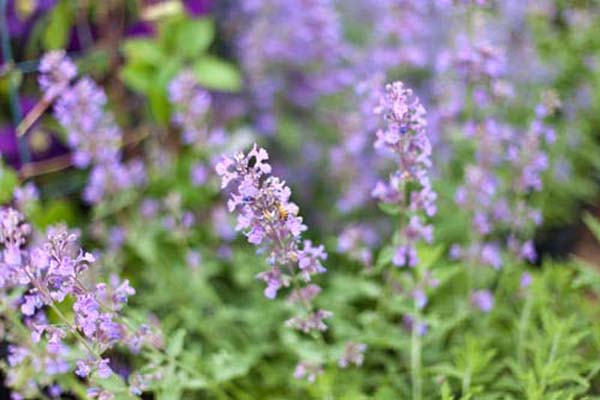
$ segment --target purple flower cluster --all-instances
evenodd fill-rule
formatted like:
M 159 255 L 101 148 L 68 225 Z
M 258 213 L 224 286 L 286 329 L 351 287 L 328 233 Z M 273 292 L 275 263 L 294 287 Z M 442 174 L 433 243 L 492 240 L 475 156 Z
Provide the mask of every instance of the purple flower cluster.
M 345 47 L 338 15 L 331 0 L 303 0 L 300 4 L 283 0 L 244 0 L 239 2 L 234 18 L 238 30 L 237 46 L 253 101 L 259 112 L 258 125 L 264 132 L 273 133 L 275 126 L 275 117 L 273 113 L 277 96 L 283 96 L 293 104 L 303 107 L 310 106 L 319 96 L 333 93 L 348 82 L 348 75 L 340 66 L 345 53 Z
M 77 73 L 77 68 L 62 51 L 53 51 L 46 54 L 41 60 L 39 83 L 46 98 L 56 98 L 54 109 L 55 117 L 67 132 L 68 145 L 74 150 L 73 162 L 76 167 L 81 168 L 92 166 L 89 183 L 84 192 L 84 198 L 91 203 L 98 203 L 109 194 L 128 188 L 138 186 L 146 181 L 144 164 L 139 160 L 123 163 L 120 149 L 123 139 L 123 135 L 112 114 L 105 111 L 107 100 L 104 90 L 87 76 L 70 85 L 71 81 Z
M 340 232 L 338 242 L 338 251 L 347 255 L 352 259 L 361 263 L 367 268 L 372 267 L 373 257 L 372 250 L 378 242 L 379 238 L 376 231 L 370 226 L 363 224 L 355 224 L 347 227 Z
M 77 68 L 66 56 L 65 51 L 54 51 L 49 53 L 40 61 L 39 70 L 40 73 L 39 82 L 40 87 L 44 93 L 45 99 L 49 101 L 53 100 L 56 96 L 63 92 L 70 84 L 71 80 L 75 78 L 77 74 Z
M 542 190 L 542 174 L 550 165 L 544 148 L 555 141 L 555 131 L 543 121 L 553 113 L 559 105 L 558 99 L 550 92 L 545 94 L 541 104 L 537 107 L 535 117 L 526 131 L 520 131 L 508 126 L 503 126 L 492 120 L 487 120 L 477 126 L 474 130 L 473 136 L 479 144 L 476 154 L 476 164 L 468 165 L 465 170 L 465 183 L 456 190 L 455 199 L 458 205 L 471 215 L 472 237 L 471 244 L 466 249 L 454 245 L 451 252 L 454 257 L 468 260 L 472 263 L 491 266 L 497 269 L 503 265 L 500 239 L 497 235 L 498 231 L 508 231 L 509 235 L 506 239 L 508 249 L 519 258 L 532 262 L 536 262 L 537 256 L 531 237 L 532 230 L 542 222 L 541 212 L 531 206 L 527 200 L 531 193 Z M 511 172 L 507 177 L 496 172 L 503 168 Z
M 92 253 L 84 252 L 77 244 L 77 235 L 68 231 L 63 227 L 49 228 L 46 239 L 39 244 L 30 244 L 31 228 L 25 221 L 22 214 L 12 208 L 0 208 L 0 215 L 0 285 L 4 290 L 22 294 L 18 302 L 14 303 L 15 311 L 19 310 L 25 325 L 30 331 L 31 338 L 25 338 L 11 346 L 9 361 L 13 368 L 28 362 L 41 372 L 51 375 L 66 373 L 71 369 L 71 360 L 81 354 L 70 347 L 69 343 L 73 338 L 84 347 L 84 356 L 77 359 L 74 372 L 81 377 L 94 376 L 103 380 L 112 374 L 109 360 L 104 354 L 118 344 L 124 344 L 134 351 L 138 350 L 150 333 L 145 326 L 133 330 L 124 323 L 121 311 L 130 296 L 136 293 L 127 280 L 121 281 L 115 278 L 110 284 L 100 283 L 86 285 L 86 272 L 96 260 Z M 72 303 L 72 318 L 62 313 L 67 299 Z M 49 307 L 58 318 L 60 322 L 51 322 L 45 313 Z M 45 350 L 41 355 L 34 349 L 41 343 Z
M 207 127 L 206 119 L 211 105 L 211 95 L 199 85 L 192 71 L 184 70 L 172 80 L 168 87 L 169 99 L 174 109 L 173 118 L 173 123 L 182 129 L 183 141 L 186 144 L 192 144 L 204 146 L 210 141 L 210 132 Z
M 269 156 L 265 150 L 254 145 L 251 151 L 246 154 L 240 152 L 232 157 L 224 156 L 222 160 L 216 167 L 217 174 L 222 178 L 222 190 L 233 184 L 234 188 L 230 194 L 228 202 L 229 212 L 238 211 L 236 230 L 243 231 L 249 242 L 259 247 L 259 252 L 266 256 L 269 269 L 256 276 L 267 285 L 264 291 L 265 296 L 270 299 L 274 299 L 280 290 L 293 284 L 294 288 L 289 296 L 290 303 L 297 304 L 303 309 L 302 314 L 287 320 L 286 325 L 307 333 L 314 331 L 324 331 L 328 328 L 324 321 L 332 315 L 330 311 L 314 308 L 312 302 L 316 295 L 321 291 L 320 287 L 312 282 L 312 276 L 326 271 L 321 262 L 328 257 L 322 245 L 316 246 L 309 240 L 302 240 L 301 235 L 307 228 L 298 214 L 299 210 L 298 206 L 290 201 L 291 191 L 280 179 L 271 175 L 271 166 L 267 163 Z
M 396 82 L 387 86 L 375 113 L 384 116 L 386 123 L 385 127 L 377 132 L 376 148 L 395 157 L 397 169 L 392 173 L 387 181 L 379 181 L 371 193 L 382 202 L 399 205 L 405 212 L 408 222 L 403 228 L 402 241 L 397 247 L 393 260 L 395 266 L 416 266 L 418 259 L 415 245 L 420 240 L 431 242 L 433 238 L 433 228 L 425 223 L 425 218 L 435 215 L 437 194 L 433 191 L 429 177 L 431 145 L 426 132 L 425 110 L 417 98 L 413 96 L 412 90 L 405 88 L 402 82 Z
M 367 349 L 367 345 L 363 343 L 348 342 L 345 346 L 344 351 L 337 364 L 342 368 L 346 368 L 353 364 L 360 367 L 364 361 L 364 353 Z

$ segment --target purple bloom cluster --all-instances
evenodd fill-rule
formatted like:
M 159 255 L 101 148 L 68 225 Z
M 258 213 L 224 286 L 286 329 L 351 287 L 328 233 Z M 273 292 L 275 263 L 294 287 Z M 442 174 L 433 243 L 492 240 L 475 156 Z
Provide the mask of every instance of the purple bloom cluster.
M 494 296 L 489 290 L 479 290 L 471 294 L 471 303 L 481 311 L 486 313 L 491 311 L 493 309 L 495 301 Z
M 183 141 L 186 144 L 192 144 L 204 146 L 210 141 L 210 132 L 207 128 L 206 118 L 211 106 L 211 95 L 199 85 L 192 71 L 184 70 L 172 80 L 168 87 L 169 99 L 174 108 L 173 119 L 174 124 L 182 129 Z
M 347 342 L 345 346 L 344 351 L 337 364 L 342 368 L 346 368 L 353 364 L 356 366 L 361 366 L 364 361 L 364 353 L 367 348 L 367 344 L 362 343 Z
M 66 373 L 71 369 L 72 351 L 68 344 L 71 339 L 76 339 L 85 349 L 83 358 L 77 359 L 74 372 L 81 377 L 95 376 L 103 380 L 112 374 L 108 358 L 102 355 L 121 342 L 136 352 L 150 333 L 145 326 L 135 331 L 124 324 L 121 312 L 129 297 L 135 293 L 127 280 L 121 281 L 115 278 L 109 285 L 102 283 L 86 285 L 86 272 L 96 260 L 92 253 L 84 252 L 77 244 L 77 235 L 68 231 L 63 227 L 49 228 L 46 239 L 39 244 L 29 244 L 32 228 L 25 221 L 22 214 L 12 208 L 0 208 L 0 244 L 2 248 L 0 255 L 0 286 L 6 291 L 23 292 L 21 299 L 13 305 L 20 310 L 25 326 L 31 331 L 31 337 L 11 346 L 9 361 L 13 368 L 28 361 L 37 369 L 51 375 Z M 62 313 L 63 304 L 68 298 L 72 303 L 72 319 Z M 51 322 L 45 314 L 48 307 L 60 318 L 58 323 Z M 43 344 L 45 350 L 41 356 L 34 350 L 38 343 Z
M 319 375 L 323 374 L 323 369 L 321 365 L 317 363 L 303 362 L 297 363 L 294 373 L 294 377 L 297 379 L 301 379 L 306 378 L 309 382 L 314 383 L 316 379 Z
M 39 83 L 47 99 L 57 98 L 54 108 L 54 115 L 67 132 L 68 145 L 73 149 L 73 164 L 80 169 L 92 166 L 90 178 L 83 197 L 90 203 L 98 203 L 108 194 L 131 187 L 138 186 L 145 182 L 145 169 L 143 163 L 139 160 L 123 163 L 120 149 L 123 139 L 122 131 L 117 125 L 111 113 L 105 111 L 107 100 L 104 90 L 88 77 L 83 77 L 71 86 L 70 82 L 77 73 L 77 68 L 68 58 L 63 51 L 53 51 L 46 54 L 41 60 Z
M 560 104 L 554 95 L 546 93 L 541 104 L 537 107 L 535 117 L 526 131 L 519 131 L 507 126 L 503 126 L 492 120 L 487 120 L 477 126 L 474 130 L 473 136 L 479 144 L 476 154 L 476 164 L 468 165 L 465 170 L 465 183 L 456 190 L 455 199 L 458 205 L 470 213 L 473 239 L 468 248 L 453 247 L 451 252 L 454 257 L 468 260 L 472 263 L 491 266 L 497 269 L 502 266 L 501 245 L 497 236 L 497 231 L 508 230 L 510 234 L 506 240 L 508 249 L 519 258 L 532 262 L 536 261 L 537 256 L 533 243 L 530 238 L 533 228 L 542 222 L 541 212 L 533 207 L 526 201 L 529 195 L 542 189 L 542 174 L 549 166 L 545 146 L 554 142 L 555 131 L 544 123 L 544 119 L 551 115 Z M 497 173 L 502 168 L 512 172 L 507 177 Z
M 45 98 L 49 101 L 53 99 L 67 88 L 72 80 L 77 76 L 77 68 L 66 56 L 65 51 L 54 51 L 49 53 L 40 61 L 39 70 L 40 73 L 39 82 L 40 87 L 44 93 Z
M 234 19 L 239 30 L 237 44 L 241 61 L 253 100 L 260 113 L 258 123 L 260 128 L 267 133 L 273 133 L 275 126 L 275 117 L 273 113 L 277 96 L 281 95 L 297 106 L 306 107 L 311 105 L 320 95 L 333 93 L 348 82 L 348 76 L 340 66 L 345 50 L 339 18 L 331 0 L 303 0 L 300 4 L 283 0 L 242 0 L 239 5 Z
M 352 259 L 360 262 L 367 268 L 372 267 L 373 257 L 372 250 L 378 242 L 379 238 L 375 230 L 369 226 L 364 224 L 355 224 L 347 227 L 339 234 L 338 245 L 338 251 L 347 255 Z
M 251 151 L 246 154 L 240 152 L 233 157 L 224 156 L 222 160 L 216 167 L 217 174 L 221 177 L 223 189 L 234 183 L 235 188 L 231 191 L 228 202 L 229 212 L 238 211 L 236 229 L 244 232 L 249 242 L 259 247 L 259 252 L 267 257 L 269 269 L 256 276 L 267 284 L 264 293 L 267 298 L 274 299 L 277 295 L 278 291 L 293 284 L 294 288 L 289 296 L 290 303 L 297 304 L 303 308 L 303 312 L 287 321 L 286 325 L 306 333 L 327 330 L 327 325 L 323 322 L 332 315 L 330 311 L 314 308 L 312 302 L 315 296 L 321 291 L 320 287 L 312 282 L 312 276 L 326 271 L 321 262 L 328 257 L 322 245 L 316 246 L 309 240 L 302 240 L 301 234 L 307 229 L 298 213 L 298 206 L 290 201 L 291 191 L 280 179 L 271 175 L 271 166 L 267 163 L 269 156 L 265 150 L 254 145 Z M 310 372 L 296 374 L 311 377 Z
M 403 228 L 402 242 L 398 245 L 393 260 L 395 266 L 416 266 L 418 259 L 415 245 L 420 240 L 431 242 L 433 238 L 433 228 L 425 223 L 425 217 L 432 217 L 436 212 L 435 202 L 437 195 L 432 189 L 429 176 L 431 147 L 426 131 L 425 110 L 417 98 L 413 96 L 412 90 L 405 88 L 402 82 L 396 82 L 387 86 L 375 113 L 384 116 L 386 123 L 385 128 L 378 131 L 375 146 L 378 150 L 393 155 L 396 160 L 397 170 L 392 173 L 387 182 L 379 181 L 371 193 L 382 202 L 400 205 L 406 212 L 408 223 Z

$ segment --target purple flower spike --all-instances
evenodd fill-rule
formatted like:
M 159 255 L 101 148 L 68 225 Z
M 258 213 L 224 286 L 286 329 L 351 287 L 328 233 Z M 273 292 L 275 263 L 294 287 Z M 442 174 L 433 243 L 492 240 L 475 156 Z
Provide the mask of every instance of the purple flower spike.
M 315 245 L 309 240 L 302 241 L 302 234 L 307 228 L 304 224 L 297 205 L 290 201 L 291 191 L 280 179 L 271 175 L 271 168 L 267 151 L 254 145 L 248 154 L 239 153 L 232 157 L 225 156 L 216 166 L 216 172 L 221 177 L 221 188 L 233 187 L 229 195 L 228 206 L 230 212 L 238 212 L 236 230 L 245 232 L 248 242 L 259 247 L 259 253 L 266 255 L 269 269 L 259 274 L 257 278 L 266 284 L 265 297 L 272 299 L 276 298 L 279 290 L 288 287 L 293 282 L 302 286 L 296 287 L 289 297 L 291 303 L 302 305 L 305 309 L 303 315 L 289 319 L 287 325 L 305 332 L 314 330 L 322 331 L 327 328 L 323 320 L 331 316 L 331 312 L 324 310 L 313 310 L 311 302 L 321 289 L 311 282 L 313 276 L 327 271 L 321 263 L 328 257 L 323 245 Z
M 433 227 L 425 224 L 425 217 L 435 216 L 437 195 L 432 189 L 429 177 L 431 145 L 426 132 L 425 110 L 417 98 L 413 96 L 412 90 L 405 88 L 401 81 L 387 85 L 378 105 L 374 111 L 377 115 L 382 115 L 386 121 L 385 128 L 376 132 L 375 148 L 389 154 L 393 154 L 397 162 L 397 170 L 391 174 L 387 182 L 379 181 L 372 194 L 381 201 L 388 203 L 396 203 L 403 207 L 410 217 L 409 222 L 403 229 L 402 241 L 397 248 L 392 261 L 395 266 L 415 266 L 418 262 L 416 243 L 420 241 L 432 242 L 433 238 Z

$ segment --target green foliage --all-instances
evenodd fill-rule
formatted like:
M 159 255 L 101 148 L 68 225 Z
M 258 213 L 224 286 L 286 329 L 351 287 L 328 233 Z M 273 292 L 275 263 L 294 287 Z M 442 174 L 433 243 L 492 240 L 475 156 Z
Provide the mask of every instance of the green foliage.
M 73 20 L 73 9 L 69 0 L 60 0 L 48 16 L 48 22 L 42 39 L 45 50 L 51 50 L 64 48 L 69 40 L 69 36 Z
M 170 110 L 167 94 L 167 87 L 171 80 L 184 68 L 191 68 L 195 73 L 199 83 L 210 90 L 229 92 L 239 91 L 241 87 L 241 79 L 240 74 L 236 66 L 213 55 L 207 53 L 215 37 L 215 31 L 214 22 L 209 18 L 194 19 L 178 16 L 164 21 L 160 24 L 159 35 L 156 39 L 146 38 L 134 38 L 126 40 L 123 44 L 121 49 L 125 57 L 126 62 L 121 71 L 121 79 L 131 89 L 147 96 L 151 115 L 160 123 L 167 124 L 169 120 Z

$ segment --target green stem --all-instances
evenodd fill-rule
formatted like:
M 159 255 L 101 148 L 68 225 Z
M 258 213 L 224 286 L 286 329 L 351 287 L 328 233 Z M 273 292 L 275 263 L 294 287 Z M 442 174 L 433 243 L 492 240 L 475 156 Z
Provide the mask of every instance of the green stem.
M 517 352 L 517 359 L 519 364 L 522 365 L 524 364 L 524 354 L 525 340 L 528 326 L 533 306 L 533 299 L 532 290 L 528 289 L 526 297 L 525 304 L 522 311 L 519 323 L 518 333 Z
M 412 393 L 412 400 L 422 400 L 422 378 L 421 339 L 419 330 L 420 322 L 420 311 L 416 305 L 411 337 L 411 371 Z

